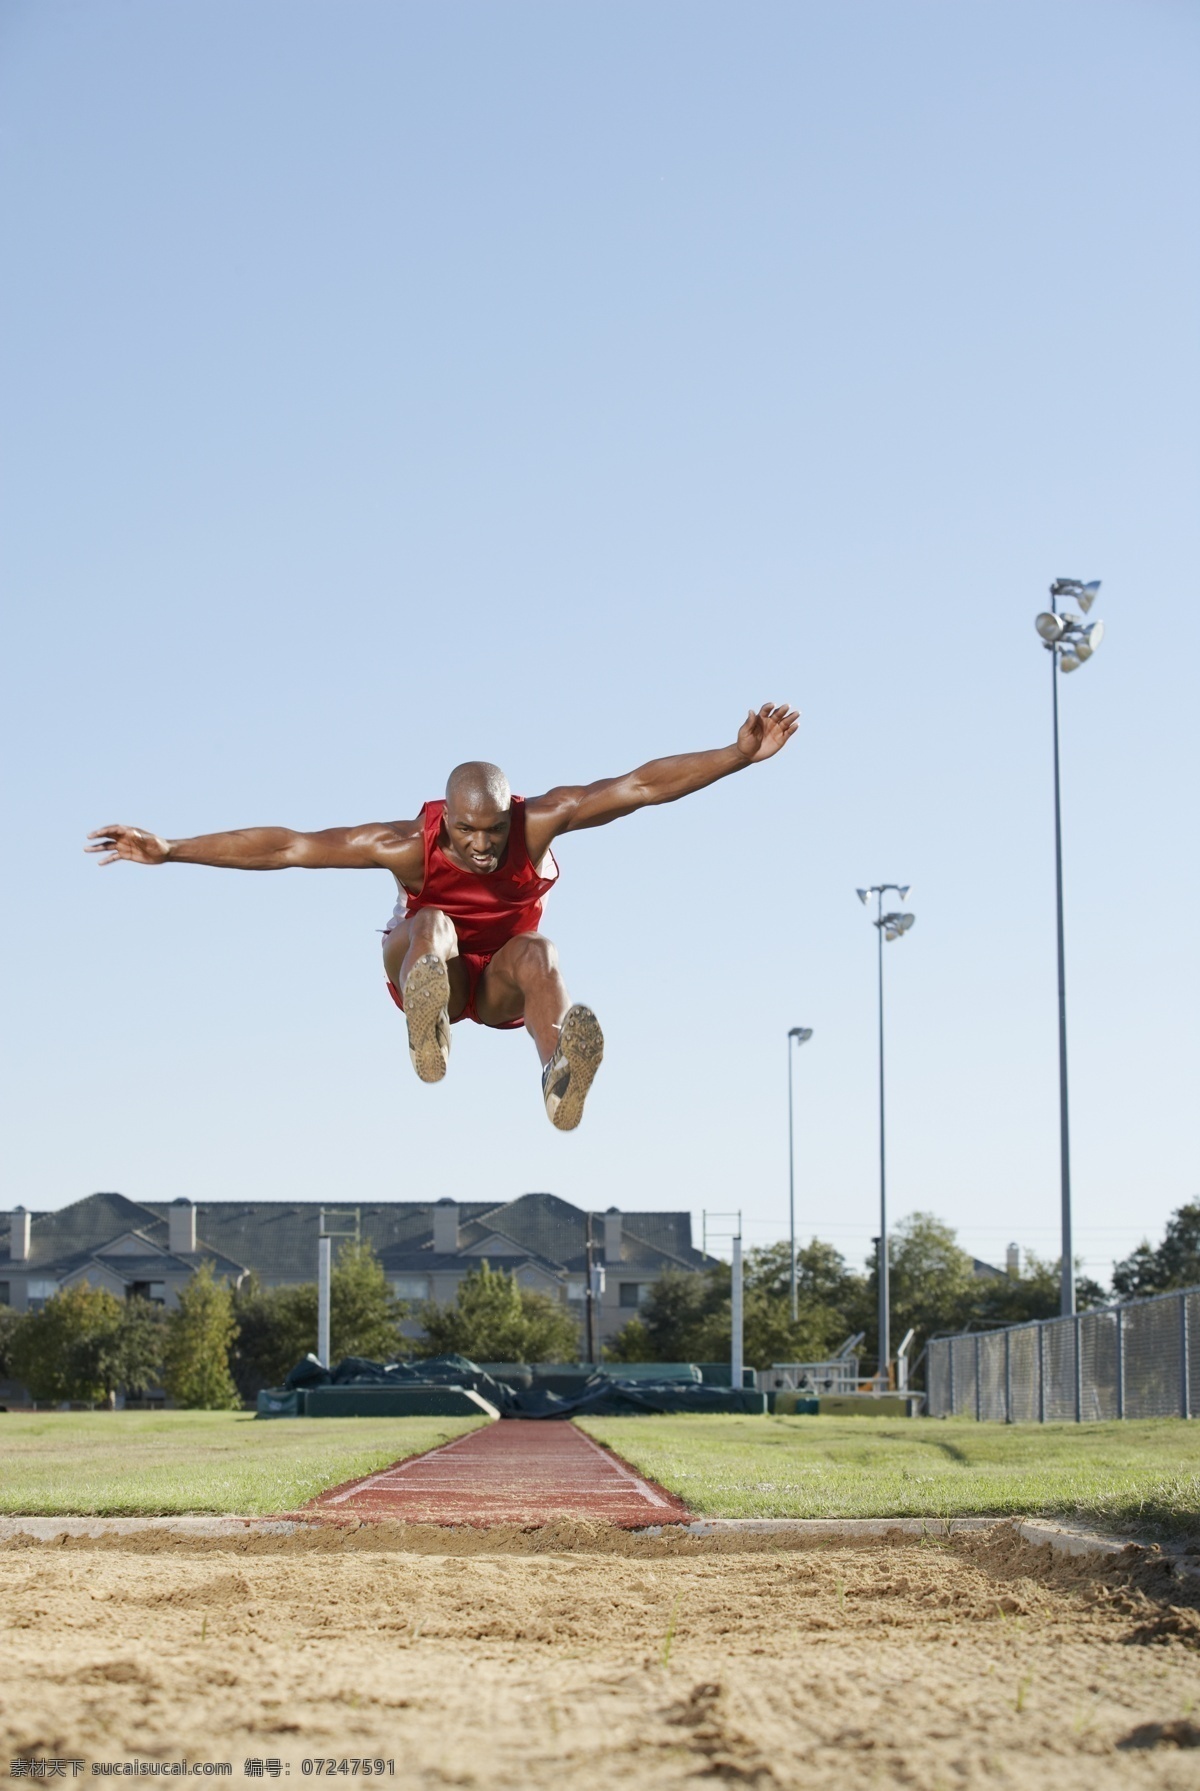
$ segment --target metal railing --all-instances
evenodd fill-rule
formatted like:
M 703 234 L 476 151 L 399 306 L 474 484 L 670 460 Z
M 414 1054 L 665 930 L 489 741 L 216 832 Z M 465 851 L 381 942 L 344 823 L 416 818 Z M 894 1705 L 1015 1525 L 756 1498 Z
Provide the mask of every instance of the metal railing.
M 859 1385 L 859 1358 L 855 1356 L 841 1356 L 827 1361 L 800 1363 L 773 1364 L 771 1368 L 757 1371 L 758 1390 L 792 1390 L 814 1394 L 855 1392 Z
M 930 1416 L 967 1416 L 999 1422 L 1078 1421 L 1159 1417 L 1200 1417 L 1200 1287 L 996 1330 L 932 1338 L 927 1347 L 927 1410 Z

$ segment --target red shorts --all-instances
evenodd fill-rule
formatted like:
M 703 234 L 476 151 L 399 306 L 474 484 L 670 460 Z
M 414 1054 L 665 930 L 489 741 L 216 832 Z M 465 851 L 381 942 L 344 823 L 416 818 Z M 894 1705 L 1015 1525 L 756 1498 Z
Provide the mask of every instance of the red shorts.
M 462 1019 L 468 1018 L 478 1024 L 483 1024 L 476 1010 L 476 1000 L 479 981 L 494 953 L 473 953 L 459 950 L 458 959 L 466 966 L 468 981 L 467 1001 L 463 1012 L 455 1017 L 454 1023 Z M 389 978 L 386 985 L 389 993 L 396 1006 L 403 1012 L 403 1002 L 399 991 Z M 502 1023 L 497 1029 L 519 1029 L 524 1027 L 524 1018 Z

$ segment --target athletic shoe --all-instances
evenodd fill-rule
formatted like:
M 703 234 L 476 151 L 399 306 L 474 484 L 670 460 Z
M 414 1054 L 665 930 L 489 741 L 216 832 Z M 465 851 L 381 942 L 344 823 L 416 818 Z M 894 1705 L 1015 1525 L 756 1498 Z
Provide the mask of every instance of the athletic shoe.
M 559 1043 L 542 1076 L 543 1095 L 548 1116 L 557 1129 L 567 1131 L 577 1128 L 582 1116 L 584 1102 L 603 1056 L 603 1036 L 597 1018 L 590 1008 L 576 1004 L 569 1009 L 561 1025 Z
M 403 992 L 403 1005 L 407 1023 L 410 1059 L 419 1078 L 428 1084 L 440 1081 L 446 1073 L 451 1041 L 448 1007 L 450 991 L 448 971 L 444 962 L 434 954 L 427 954 L 419 959 L 410 973 Z

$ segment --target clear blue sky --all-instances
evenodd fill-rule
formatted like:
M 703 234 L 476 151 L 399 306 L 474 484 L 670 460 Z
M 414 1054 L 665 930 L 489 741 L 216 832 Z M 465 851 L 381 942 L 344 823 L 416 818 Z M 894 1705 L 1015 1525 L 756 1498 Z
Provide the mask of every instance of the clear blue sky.
M 751 1243 L 786 1230 L 785 1030 L 815 1027 L 798 1066 L 800 1224 L 862 1261 L 876 1215 L 874 937 L 854 885 L 912 880 L 916 929 L 888 952 L 891 1212 L 933 1209 L 985 1258 L 1012 1240 L 1056 1254 L 1058 1185 L 1049 670 L 1032 625 L 1054 575 L 1103 578 L 1104 649 L 1062 688 L 1077 1244 L 1096 1275 L 1200 1188 L 1196 1162 L 1197 222 L 1200 12 L 1178 3 L 626 3 L 9 0 L 0 14 L 6 586 L 8 1149 L 4 1202 L 51 1208 L 103 1187 L 138 1197 L 501 1198 L 539 1187 L 585 1203 L 744 1210 Z M 560 1137 L 545 1122 L 528 1039 L 458 1026 L 447 1082 L 419 1086 L 380 973 L 377 936 L 394 899 L 386 874 L 100 869 L 80 851 L 87 828 L 122 819 L 174 835 L 263 821 L 303 827 L 411 815 L 464 757 L 497 759 L 524 793 L 728 740 L 747 706 L 771 698 L 803 709 L 801 733 L 782 757 L 690 800 L 562 843 L 562 882 L 546 915 L 575 995 L 599 1009 L 610 1050 L 582 1130 Z

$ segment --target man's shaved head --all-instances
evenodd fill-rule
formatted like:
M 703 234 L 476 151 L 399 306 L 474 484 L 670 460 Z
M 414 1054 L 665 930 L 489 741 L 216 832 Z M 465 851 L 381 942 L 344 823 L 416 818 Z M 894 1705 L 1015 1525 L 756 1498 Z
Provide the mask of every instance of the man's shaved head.
M 511 803 L 511 792 L 507 778 L 499 767 L 488 762 L 472 761 L 457 766 L 450 774 L 446 788 L 446 802 L 456 811 L 486 809 L 503 813 L 509 810 Z
M 503 772 L 495 764 L 474 760 L 457 766 L 448 779 L 442 829 L 442 845 L 456 864 L 479 875 L 487 875 L 496 870 L 505 853 L 512 817 L 512 799 L 509 784 Z

